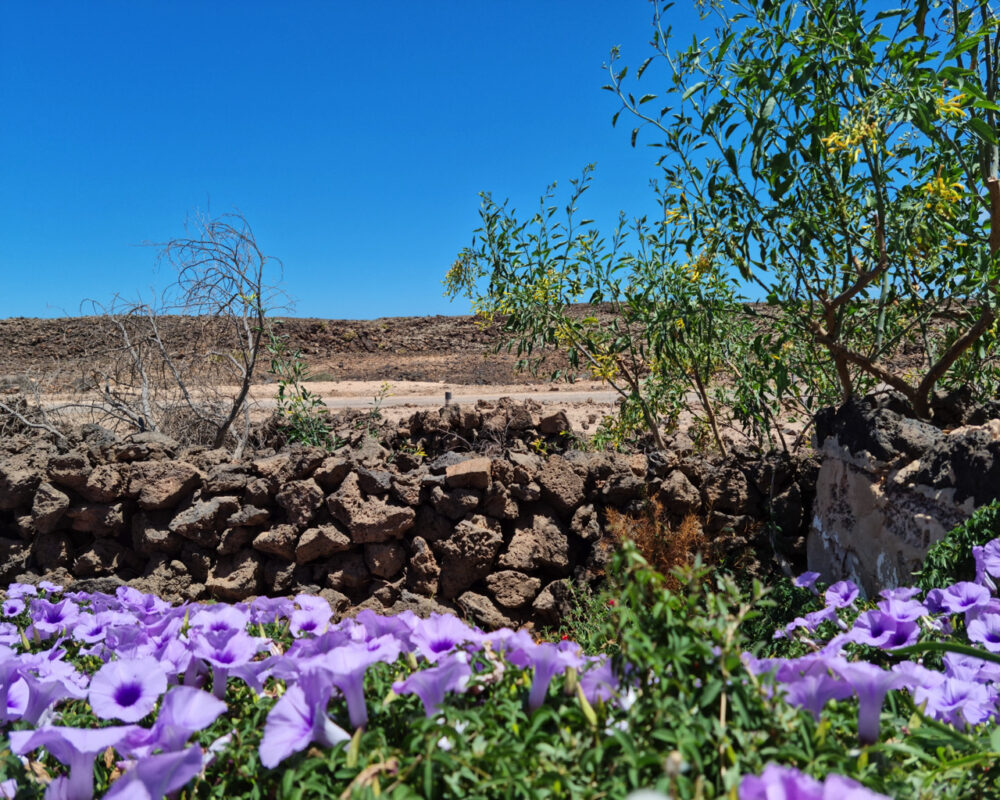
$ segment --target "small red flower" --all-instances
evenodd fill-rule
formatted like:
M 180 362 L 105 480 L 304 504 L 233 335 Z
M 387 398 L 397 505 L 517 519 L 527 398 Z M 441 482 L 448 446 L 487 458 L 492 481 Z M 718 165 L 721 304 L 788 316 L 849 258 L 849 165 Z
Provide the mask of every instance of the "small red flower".
M 564 641 L 568 640 L 569 639 L 569 635 L 568 634 L 564 634 L 561 636 L 561 640 Z
M 614 607 L 616 605 L 616 601 L 612 598 L 607 601 L 607 605 L 610 607 Z

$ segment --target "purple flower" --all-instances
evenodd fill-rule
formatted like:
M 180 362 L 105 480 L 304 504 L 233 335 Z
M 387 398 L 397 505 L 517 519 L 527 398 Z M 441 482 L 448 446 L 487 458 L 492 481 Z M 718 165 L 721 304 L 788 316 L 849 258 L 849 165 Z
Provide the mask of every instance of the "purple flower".
M 459 645 L 469 642 L 479 644 L 483 638 L 483 634 L 471 628 L 453 615 L 431 614 L 429 618 L 421 622 L 411 635 L 411 640 L 418 654 L 433 663 Z
M 24 610 L 26 606 L 24 601 L 19 598 L 9 598 L 2 603 L 2 614 L 7 617 L 20 615 Z
M 12 731 L 8 734 L 12 752 L 21 756 L 42 746 L 69 769 L 68 780 L 62 784 L 63 796 L 71 800 L 90 800 L 93 796 L 93 764 L 95 756 L 109 747 L 114 747 L 133 730 L 133 726 L 119 726 L 95 729 L 83 729 L 53 726 L 27 731 Z
M 853 695 L 853 690 L 850 684 L 843 680 L 835 678 L 824 672 L 808 674 L 790 682 L 782 684 L 787 701 L 810 712 L 816 721 L 819 721 L 821 710 L 830 699 L 844 699 Z
M 29 584 L 14 583 L 9 585 L 7 592 L 7 598 L 22 598 L 26 596 L 37 596 L 37 588 Z
M 228 677 L 230 669 L 245 665 L 254 658 L 259 651 L 267 645 L 265 640 L 252 637 L 243 630 L 230 628 L 209 629 L 205 630 L 192 629 L 191 634 L 192 651 L 195 655 L 211 665 L 213 677 L 213 694 L 220 699 L 224 699 Z
M 982 555 L 983 563 L 983 567 L 986 574 L 995 578 L 1000 578 L 1000 539 L 995 539 L 984 545 Z
M 276 622 L 282 618 L 289 618 L 294 610 L 294 604 L 287 598 L 271 598 L 263 596 L 259 596 L 252 601 L 249 608 L 250 621 L 254 624 L 268 624 Z
M 992 591 L 996 591 L 996 584 L 992 578 L 987 572 L 985 560 L 985 548 L 981 546 L 973 546 L 972 551 L 975 567 L 975 575 L 974 582 L 987 588 Z
M 945 669 L 945 674 L 948 676 L 981 683 L 993 681 L 1000 681 L 1000 665 L 971 656 L 949 652 L 944 654 L 943 658 Z
M 66 599 L 54 604 L 45 599 L 33 599 L 30 604 L 30 614 L 32 622 L 28 635 L 30 639 L 35 632 L 45 640 L 55 634 L 61 633 L 74 623 L 79 615 L 79 607 L 71 601 Z
M 291 754 L 302 750 L 315 740 L 327 748 L 349 740 L 351 736 L 331 720 L 326 711 L 332 688 L 326 677 L 318 672 L 307 672 L 285 692 L 268 714 L 264 734 L 259 749 L 261 762 L 265 767 L 273 768 Z
M 943 589 L 934 589 L 927 593 L 927 606 L 933 612 L 945 611 L 951 613 L 963 613 L 989 602 L 990 596 L 989 590 L 985 587 L 970 581 L 963 581 Z
M 606 657 L 592 663 L 582 674 L 579 679 L 579 684 L 583 691 L 586 699 L 592 704 L 601 701 L 607 702 L 614 696 L 618 688 L 618 680 L 613 669 L 610 659 Z
M 923 603 L 901 595 L 890 595 L 877 604 L 877 608 L 884 613 L 900 622 L 913 622 L 929 613 Z
M 533 667 L 534 673 L 528 701 L 529 709 L 533 711 L 542 705 L 552 678 L 569 667 L 578 668 L 586 663 L 579 651 L 579 645 L 568 640 L 557 644 L 547 642 L 534 645 L 530 648 L 521 648 L 507 655 L 509 661 L 516 666 L 523 668 Z
M 851 606 L 859 595 L 859 589 L 853 582 L 845 580 L 832 584 L 826 591 L 824 597 L 827 605 L 837 608 L 845 608 Z
M 291 612 L 290 629 L 293 636 L 298 637 L 305 635 L 317 635 L 323 633 L 328 626 L 333 613 L 328 601 L 321 597 L 304 594 L 300 594 L 294 599 L 299 608 Z
M 135 659 L 123 659 L 110 662 L 101 667 L 94 675 L 90 683 L 89 700 L 93 712 L 102 719 L 117 719 L 127 722 L 136 722 L 149 714 L 166 688 L 166 674 L 154 657 L 146 657 Z
M 893 649 L 916 643 L 919 633 L 919 627 L 914 621 L 902 621 L 879 610 L 870 610 L 858 615 L 853 628 L 848 635 L 850 640 L 858 643 L 888 649 Z
M 351 642 L 332 649 L 327 652 L 310 659 L 309 663 L 325 673 L 329 681 L 340 690 L 345 699 L 352 728 L 364 727 L 367 723 L 367 709 L 364 696 L 364 676 L 368 667 L 377 662 L 393 662 L 400 654 L 400 645 L 392 636 L 385 636 L 366 642 Z
M 466 653 L 458 652 L 439 659 L 436 666 L 414 672 L 404 680 L 393 683 L 393 691 L 399 695 L 415 693 L 419 696 L 425 708 L 426 715 L 430 717 L 437 713 L 447 691 L 460 691 L 464 689 L 472 672 Z
M 744 776 L 739 787 L 739 800 L 891 800 L 886 796 L 873 792 L 854 780 L 835 774 L 827 775 L 823 784 L 793 768 L 784 767 L 769 763 L 759 777 L 750 775 Z
M 881 709 L 885 696 L 891 690 L 903 685 L 904 677 L 897 673 L 887 671 L 867 662 L 849 662 L 840 658 L 830 659 L 830 667 L 852 685 L 859 702 L 858 719 L 859 740 L 864 744 L 871 744 L 878 741 Z
M 249 622 L 249 614 L 227 604 L 218 604 L 207 606 L 202 606 L 190 616 L 190 629 L 204 633 L 231 633 L 245 630 Z
M 111 787 L 104 796 L 104 800 L 114 800 L 118 798 L 125 800 L 142 800 L 146 798 L 162 798 L 180 789 L 201 772 L 203 764 L 203 755 L 200 746 L 193 745 L 186 750 L 159 754 L 145 757 L 128 767 L 124 773 Z
M 970 641 L 982 644 L 985 649 L 993 653 L 1000 653 L 1000 614 L 984 614 L 973 619 L 968 623 L 967 634 Z
M 996 709 L 986 685 L 972 681 L 949 677 L 933 688 L 919 688 L 914 691 L 914 701 L 917 705 L 926 702 L 925 712 L 935 718 L 949 723 L 959 728 L 964 728 L 968 724 L 976 725 L 985 722 L 995 714 Z
M 792 768 L 769 763 L 759 777 L 751 775 L 744 776 L 739 787 L 739 800 L 823 800 L 822 785 L 816 780 Z
M 127 746 L 121 749 L 132 757 L 145 757 L 157 748 L 167 751 L 174 751 L 182 749 L 191 735 L 212 725 L 218 717 L 227 711 L 226 704 L 204 691 L 190 687 L 179 686 L 172 689 L 165 695 L 155 723 L 150 730 L 137 728 L 135 734 L 128 737 Z
M 795 586 L 811 590 L 814 594 L 818 594 L 818 592 L 815 588 L 815 583 L 821 576 L 819 572 L 807 571 L 795 578 L 793 582 Z

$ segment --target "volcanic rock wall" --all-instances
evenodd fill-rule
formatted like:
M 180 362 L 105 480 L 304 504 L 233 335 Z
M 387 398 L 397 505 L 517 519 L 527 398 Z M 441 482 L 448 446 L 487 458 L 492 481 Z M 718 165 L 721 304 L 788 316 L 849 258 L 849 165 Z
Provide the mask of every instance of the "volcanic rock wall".
M 372 440 L 332 454 L 320 448 L 299 446 L 233 463 L 226 451 L 180 446 L 160 434 L 143 433 L 121 441 L 93 426 L 67 447 L 18 436 L 0 445 L 0 582 L 48 580 L 82 590 L 111 591 L 123 582 L 172 600 L 241 600 L 258 594 L 289 595 L 304 591 L 323 594 L 339 613 L 361 606 L 385 613 L 457 610 L 485 627 L 557 621 L 567 612 L 571 582 L 599 579 L 614 544 L 605 530 L 606 509 L 636 512 L 651 498 L 675 521 L 692 512 L 705 521 L 707 533 L 744 544 L 761 530 L 760 521 L 774 511 L 786 520 L 792 545 L 810 499 L 789 469 L 713 467 L 690 454 L 682 436 L 673 452 L 648 456 L 573 451 L 545 456 L 508 450 L 494 457 L 447 451 L 432 459 L 388 453 Z M 456 414 L 453 408 L 440 411 L 442 419 Z

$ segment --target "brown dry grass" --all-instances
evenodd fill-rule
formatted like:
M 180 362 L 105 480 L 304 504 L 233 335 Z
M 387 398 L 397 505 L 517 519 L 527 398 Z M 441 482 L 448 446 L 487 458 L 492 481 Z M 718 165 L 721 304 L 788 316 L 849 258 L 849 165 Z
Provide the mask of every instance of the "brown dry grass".
M 706 555 L 709 551 L 707 539 L 700 519 L 694 514 L 686 515 L 677 526 L 668 522 L 665 510 L 661 504 L 655 501 L 648 504 L 639 516 L 626 514 L 613 509 L 607 511 L 608 530 L 618 541 L 631 540 L 648 563 L 665 577 L 667 589 L 675 590 L 680 588 L 680 583 L 670 572 L 676 567 L 691 564 L 696 554 Z

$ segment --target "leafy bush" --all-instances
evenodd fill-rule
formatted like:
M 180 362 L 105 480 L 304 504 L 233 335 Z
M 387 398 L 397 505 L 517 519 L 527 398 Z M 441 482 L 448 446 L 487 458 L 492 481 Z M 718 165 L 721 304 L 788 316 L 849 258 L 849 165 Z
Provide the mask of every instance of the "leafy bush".
M 981 546 L 1000 536 L 1000 501 L 995 501 L 976 510 L 970 518 L 952 530 L 942 540 L 930 546 L 921 570 L 915 574 L 915 584 L 925 591 L 960 581 L 972 581 L 976 575 L 976 566 L 972 547 Z
M 277 412 L 280 429 L 289 443 L 299 443 L 335 449 L 342 444 L 333 433 L 325 416 L 325 404 L 320 396 L 308 390 L 304 384 L 311 379 L 307 366 L 299 351 L 289 352 L 284 339 L 269 330 L 268 352 L 270 356 L 271 373 L 278 377 Z
M 661 177 L 656 186 L 660 210 L 656 222 L 636 219 L 630 241 L 624 215 L 610 237 L 575 216 L 592 173 L 574 182 L 564 223 L 556 221 L 552 190 L 527 220 L 483 193 L 480 226 L 447 275 L 449 293 L 469 295 L 477 313 L 502 319 L 508 345 L 533 364 L 547 347 L 566 351 L 572 366 L 609 381 L 624 397 L 619 434 L 644 429 L 662 446 L 657 427 L 686 408 L 707 426 L 722 451 L 725 410 L 762 445 L 782 435 L 775 419 L 791 410 L 803 416 L 884 382 L 904 395 L 918 416 L 930 417 L 930 394 L 939 383 L 965 383 L 985 397 L 997 387 L 996 328 L 1000 282 L 1000 157 L 999 53 L 990 44 L 1000 32 L 1000 20 L 984 1 L 975 12 L 956 3 L 915 3 L 893 11 L 830 0 L 805 4 L 725 1 L 697 5 L 713 35 L 671 51 L 668 2 L 656 2 L 652 51 L 633 75 L 652 92 L 630 87 L 617 50 L 612 51 L 609 86 L 623 104 L 612 120 L 633 118 L 632 146 L 644 131 L 654 131 Z M 610 303 L 615 316 L 608 323 L 570 313 L 573 302 Z M 746 286 L 769 306 L 739 305 Z

